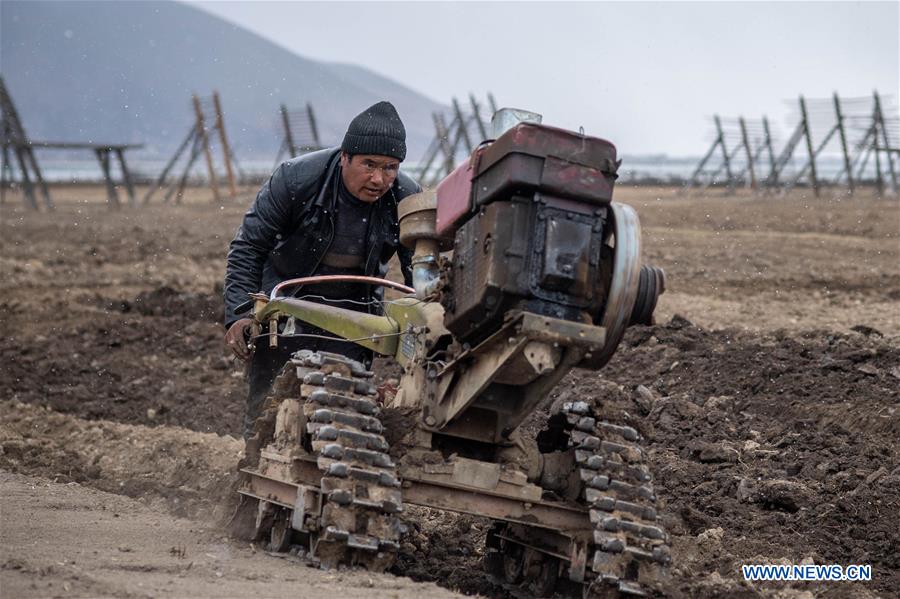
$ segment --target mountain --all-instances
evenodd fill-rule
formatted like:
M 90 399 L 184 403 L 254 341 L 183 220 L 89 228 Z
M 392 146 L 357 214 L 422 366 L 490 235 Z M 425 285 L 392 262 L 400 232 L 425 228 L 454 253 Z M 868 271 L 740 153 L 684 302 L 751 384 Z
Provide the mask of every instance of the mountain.
M 30 138 L 48 141 L 96 141 L 104 143 L 144 143 L 143 155 L 165 157 L 177 147 L 193 123 L 192 92 L 205 97 L 219 90 L 228 135 L 239 159 L 273 159 L 282 139 L 280 104 L 299 110 L 309 101 L 314 107 L 321 138 L 326 145 L 339 144 L 351 118 L 382 98 L 395 103 L 407 129 L 410 161 L 419 159 L 433 135 L 431 111 L 443 109 L 442 105 L 397 82 L 358 66 L 320 62 L 299 56 L 245 29 L 190 6 L 174 2 L 46 1 L 0 1 L 0 70 Z

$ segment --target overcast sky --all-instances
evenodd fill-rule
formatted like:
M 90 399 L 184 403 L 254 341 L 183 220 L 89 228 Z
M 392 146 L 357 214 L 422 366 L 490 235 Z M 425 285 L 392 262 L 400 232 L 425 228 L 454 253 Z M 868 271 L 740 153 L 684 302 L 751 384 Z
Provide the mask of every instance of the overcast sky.
M 608 138 L 624 153 L 702 154 L 710 142 L 710 115 L 759 117 L 766 114 L 786 137 L 787 100 L 803 94 L 810 98 L 830 96 L 834 90 L 847 97 L 870 95 L 874 89 L 896 98 L 900 71 L 900 2 L 492 2 L 219 2 L 191 3 L 253 31 L 301 55 L 321 60 L 353 63 L 370 68 L 442 102 L 473 92 L 481 98 L 490 90 L 500 104 L 542 112 L 545 122 Z

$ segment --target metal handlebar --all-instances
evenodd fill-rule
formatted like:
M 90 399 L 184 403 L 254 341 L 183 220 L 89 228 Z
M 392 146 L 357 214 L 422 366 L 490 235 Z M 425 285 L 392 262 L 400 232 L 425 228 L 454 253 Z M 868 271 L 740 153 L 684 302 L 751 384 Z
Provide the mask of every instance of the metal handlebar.
M 357 282 L 393 288 L 407 294 L 415 294 L 414 289 L 399 283 L 385 279 L 374 277 L 358 275 L 320 275 L 286 280 L 276 285 L 272 290 L 270 296 L 270 300 L 274 300 L 278 298 L 281 291 L 285 288 L 308 284 L 343 281 L 344 282 Z

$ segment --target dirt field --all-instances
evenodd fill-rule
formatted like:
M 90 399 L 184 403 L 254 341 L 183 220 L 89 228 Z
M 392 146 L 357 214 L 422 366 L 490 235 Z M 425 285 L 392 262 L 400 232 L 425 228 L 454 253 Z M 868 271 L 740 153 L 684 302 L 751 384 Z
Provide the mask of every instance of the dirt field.
M 670 189 L 619 188 L 616 199 L 635 205 L 644 224 L 645 261 L 667 269 L 669 286 L 657 312 L 658 326 L 632 328 L 618 354 L 602 373 L 573 372 L 553 396 L 590 397 L 602 402 L 610 418 L 636 427 L 645 435 L 667 528 L 672 532 L 674 564 L 667 589 L 674 596 L 898 596 L 900 581 L 900 203 L 866 196 L 759 198 L 736 196 L 683 197 Z M 221 282 L 226 248 L 247 202 L 212 206 L 201 191 L 180 207 L 152 206 L 108 212 L 101 188 L 56 189 L 57 213 L 27 214 L 14 194 L 0 210 L 0 361 L 0 494 L 3 500 L 0 581 L 3 596 L 322 596 L 452 596 L 454 592 L 504 597 L 482 574 L 479 563 L 486 522 L 410 508 L 415 520 L 392 574 L 317 571 L 226 539 L 219 524 L 229 497 L 223 496 L 244 443 L 238 439 L 244 392 L 243 372 L 221 347 Z M 872 564 L 873 580 L 867 583 L 747 584 L 740 575 L 741 563 Z

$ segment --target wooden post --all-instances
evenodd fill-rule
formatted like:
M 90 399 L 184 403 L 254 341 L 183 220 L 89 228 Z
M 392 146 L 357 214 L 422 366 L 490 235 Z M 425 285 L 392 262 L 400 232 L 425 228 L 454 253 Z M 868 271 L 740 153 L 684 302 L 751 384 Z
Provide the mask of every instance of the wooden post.
M 229 154 L 231 162 L 237 174 L 237 178 L 238 182 L 248 179 L 244 170 L 243 170 L 234 153 L 233 148 L 229 148 Z
M 449 154 L 455 158 L 461 135 L 458 128 L 458 122 L 455 115 L 451 120 L 449 125 L 446 128 L 446 134 L 448 142 Z
M 219 201 L 220 197 L 212 155 L 209 144 L 209 139 L 206 131 L 203 114 L 199 98 L 195 93 L 192 97 L 196 116 L 197 129 L 206 160 L 208 169 L 210 187 L 213 193 L 214 201 Z M 179 197 L 183 188 L 183 186 L 179 191 Z
M 454 156 L 449 144 L 448 132 L 442 113 L 436 112 L 433 115 L 436 131 L 444 156 L 445 175 L 449 175 L 454 170 Z
M 809 163 L 810 173 L 814 194 L 818 198 L 820 194 L 818 178 L 815 160 L 815 153 L 811 133 L 811 129 L 804 97 L 801 95 L 799 99 L 803 126 L 809 158 Z
M 862 181 L 865 164 L 868 159 L 868 155 L 871 150 L 871 146 L 869 142 L 869 138 L 873 133 L 872 127 L 870 126 L 861 140 L 856 143 L 854 149 L 855 155 L 853 156 L 851 164 L 855 172 L 855 181 L 859 182 Z
M 691 187 L 699 183 L 699 176 L 708 161 L 709 160 L 719 144 L 718 138 L 712 145 L 704 157 L 703 157 L 693 173 L 689 181 L 688 186 Z
M 466 121 L 460 109 L 457 99 L 452 97 L 452 103 L 456 118 L 459 124 L 459 129 L 457 134 L 457 138 L 461 137 L 462 140 L 465 144 L 468 153 L 471 153 L 474 149 L 467 130 Z
M 827 145 L 830 140 L 838 130 L 838 126 L 833 126 L 820 143 L 818 147 L 813 150 L 812 155 L 813 158 L 817 156 Z M 807 169 L 812 169 L 815 163 L 811 160 L 810 162 L 806 163 L 796 176 L 794 180 L 789 187 L 788 190 L 805 175 Z
M 743 116 L 739 117 L 739 122 L 741 130 L 742 139 L 742 143 L 746 153 L 750 178 L 750 185 L 754 192 L 757 188 L 757 182 L 755 173 L 753 152 L 752 152 L 749 141 L 747 131 L 745 120 Z
M 470 94 L 469 97 L 473 112 L 474 117 L 481 137 L 481 141 L 489 139 L 485 124 L 480 115 L 480 108 L 473 94 Z
M 310 129 L 312 135 L 316 150 L 320 149 L 323 147 L 320 140 L 316 121 L 311 103 L 307 102 L 306 107 Z
M 742 143 L 738 142 L 730 153 L 727 152 L 727 145 L 725 151 L 728 158 L 729 165 L 736 159 L 742 148 Z M 730 191 L 734 192 L 739 176 L 739 174 L 732 173 L 728 186 Z M 711 175 L 713 179 L 718 176 L 725 166 L 724 164 Z
M 873 93 L 877 123 L 880 127 L 881 131 L 882 141 L 884 145 L 882 149 L 885 153 L 891 178 L 891 187 L 892 193 L 896 193 L 897 189 L 897 175 L 894 164 L 893 157 L 887 132 L 884 117 L 881 106 L 880 97 L 877 91 Z M 877 153 L 878 144 L 877 134 L 876 135 L 875 145 Z
M 488 102 L 491 109 L 491 115 L 493 118 L 493 114 L 497 112 L 498 109 L 496 104 L 495 99 L 491 92 L 488 92 L 487 96 L 488 98 Z
M 122 173 L 123 179 L 129 199 L 129 204 L 133 207 L 136 205 L 135 192 L 132 179 L 124 155 L 124 149 L 120 147 L 116 147 L 115 150 L 116 154 Z
M 111 176 L 110 162 L 109 157 L 110 148 L 96 148 L 95 152 L 100 164 L 104 176 L 108 198 L 108 203 L 111 208 L 119 208 L 120 204 L 117 192 Z
M 233 200 L 237 194 L 235 180 L 231 159 L 231 152 L 225 129 L 222 109 L 220 99 L 218 92 L 214 90 L 213 95 L 214 106 L 216 113 L 216 129 L 218 130 L 220 139 L 222 145 L 223 157 L 225 164 L 230 196 Z
M 2 164 L 0 164 L 0 206 L 5 205 L 5 196 L 7 184 L 12 181 L 13 176 L 9 153 L 9 145 L 3 142 L 0 146 L 2 149 Z M 9 178 L 7 178 L 7 174 L 9 174 Z
M 143 203 L 145 204 L 149 203 L 151 197 L 158 189 L 162 187 L 167 177 L 169 172 L 175 164 L 190 142 L 195 139 L 196 133 L 196 126 L 193 126 L 186 137 L 176 151 L 173 156 L 166 165 L 157 179 L 154 186 L 150 188 L 144 198 Z
M 870 147 L 871 154 L 874 154 L 876 175 L 876 184 L 879 196 L 883 196 L 885 191 L 885 186 L 883 173 L 881 168 L 879 147 L 878 146 L 878 126 L 877 109 L 873 113 L 873 123 L 871 128 L 872 132 L 872 143 Z
M 800 142 L 804 135 L 804 127 L 802 122 L 799 122 L 784 148 L 776 160 L 776 171 L 775 182 L 780 177 L 787 165 L 791 160 L 793 153 Z
M 198 133 L 194 138 L 189 158 L 176 187 L 172 185 L 165 196 L 164 202 L 167 204 L 174 191 L 175 195 L 175 203 L 180 204 L 183 197 L 183 192 L 191 169 L 199 155 L 202 144 L 201 135 Z
M 23 199 L 27 207 L 34 210 L 39 210 L 36 200 L 29 170 L 29 162 L 33 169 L 36 180 L 42 187 L 45 203 L 48 209 L 53 208 L 46 185 L 43 179 L 24 130 L 11 97 L 5 85 L 4 79 L 0 75 L 0 115 L 4 126 L 3 135 L 4 143 L 11 143 L 22 173 L 22 182 L 24 194 Z
M 298 153 L 293 137 L 290 125 L 288 109 L 284 104 L 281 104 L 281 112 L 283 127 L 284 129 L 285 141 L 289 155 L 289 159 L 298 155 Z
M 39 209 L 34 193 L 34 189 L 28 171 L 28 164 L 23 149 L 19 146 L 15 144 L 14 149 L 22 176 L 23 195 L 23 199 L 27 207 L 36 211 Z
M 838 128 L 844 161 L 844 167 L 846 171 L 848 187 L 850 195 L 854 194 L 854 182 L 850 154 L 848 148 L 843 117 L 838 94 L 834 91 L 833 99 Z
M 429 147 L 425 154 L 426 158 L 420 166 L 420 168 L 418 176 L 421 182 L 424 186 L 426 183 L 426 178 L 434 160 L 441 149 L 441 143 L 436 136 L 429 145 Z
M 725 141 L 725 138 L 721 123 L 720 117 L 718 115 L 714 115 L 714 121 L 716 126 L 718 141 L 721 147 L 723 158 L 723 163 L 726 173 L 729 189 L 734 190 L 734 180 L 732 170 L 731 171 L 730 159 Z
M 766 150 L 765 141 L 763 138 L 763 141 L 757 144 L 753 154 L 754 164 L 758 166 L 761 164 L 762 153 Z M 763 178 L 761 172 L 757 176 L 758 181 Z
M 764 127 L 765 143 L 769 158 L 770 175 L 765 179 L 767 184 L 774 184 L 777 180 L 777 172 L 775 159 L 769 125 L 767 117 L 762 118 L 763 129 Z
M 26 158 L 30 163 L 35 176 L 36 181 L 41 191 L 45 206 L 48 211 L 53 211 L 55 207 L 50 195 L 48 187 L 43 177 L 35 156 L 33 148 L 29 145 L 26 145 L 23 149 Z

